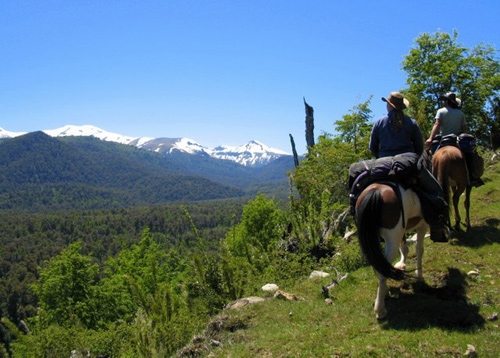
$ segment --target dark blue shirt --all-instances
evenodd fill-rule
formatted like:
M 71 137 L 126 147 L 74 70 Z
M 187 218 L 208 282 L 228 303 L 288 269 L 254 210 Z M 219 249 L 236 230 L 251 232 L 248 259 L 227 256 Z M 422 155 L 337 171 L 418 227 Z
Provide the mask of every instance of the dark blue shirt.
M 404 115 L 403 125 L 401 129 L 396 132 L 392 123 L 392 117 L 393 111 L 392 111 L 375 122 L 373 126 L 370 139 L 369 148 L 376 158 L 395 155 L 408 152 L 413 152 L 419 155 L 421 155 L 423 151 L 423 138 L 419 127 L 416 121 L 408 116 Z

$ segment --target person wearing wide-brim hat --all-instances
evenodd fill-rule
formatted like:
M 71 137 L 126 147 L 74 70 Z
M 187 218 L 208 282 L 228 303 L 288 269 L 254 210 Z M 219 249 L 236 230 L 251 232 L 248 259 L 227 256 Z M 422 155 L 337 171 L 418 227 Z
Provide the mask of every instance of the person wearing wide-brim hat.
M 426 145 L 431 145 L 434 138 L 439 133 L 443 136 L 451 134 L 459 135 L 459 134 L 467 132 L 466 121 L 464 113 L 460 110 L 461 101 L 454 92 L 448 92 L 438 98 L 444 102 L 444 106 L 437 111 L 434 124 L 429 137 L 426 141 Z
M 437 111 L 434 124 L 429 137 L 426 141 L 426 146 L 430 146 L 438 133 L 442 134 L 442 137 L 452 134 L 458 136 L 463 133 L 467 133 L 466 119 L 464 114 L 460 108 L 461 104 L 461 101 L 454 92 L 448 92 L 438 98 L 443 101 L 444 106 Z M 469 184 L 476 187 L 484 185 L 484 181 L 479 177 L 477 177 L 478 174 L 469 169 Z M 465 159 L 468 168 L 473 168 L 477 160 L 481 161 L 481 159 L 473 153 L 462 153 Z
M 421 155 L 423 151 L 423 141 L 420 129 L 416 121 L 403 113 L 404 110 L 409 107 L 410 103 L 400 92 L 392 92 L 386 97 L 382 97 L 382 101 L 386 102 L 387 114 L 382 117 L 375 122 L 372 128 L 370 139 L 369 148 L 376 158 L 395 155 L 407 152 L 412 152 Z
M 440 101 L 444 101 L 447 106 L 454 108 L 458 108 L 461 106 L 461 102 L 460 98 L 457 98 L 455 93 L 450 91 L 440 96 L 439 99 Z

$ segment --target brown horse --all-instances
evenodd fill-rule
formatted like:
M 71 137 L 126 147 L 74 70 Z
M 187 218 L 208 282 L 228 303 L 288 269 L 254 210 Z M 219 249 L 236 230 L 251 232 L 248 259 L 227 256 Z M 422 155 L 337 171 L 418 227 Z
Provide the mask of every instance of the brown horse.
M 406 265 L 405 261 L 409 250 L 405 238 L 405 232 L 412 231 L 417 231 L 416 246 L 416 275 L 418 279 L 422 279 L 422 270 L 423 242 L 428 226 L 423 217 L 421 205 L 418 195 L 410 188 L 405 189 L 401 185 L 385 183 L 373 183 L 363 190 L 356 202 L 355 211 L 355 218 L 358 231 L 358 237 L 361 249 L 367 259 L 379 276 L 379 285 L 374 307 L 377 319 L 381 319 L 386 316 L 385 299 L 388 289 L 386 279 L 390 278 L 400 280 L 406 278 Z M 401 260 L 393 266 L 392 262 L 397 258 L 398 248 L 401 255 Z M 385 253 L 382 252 L 381 241 L 385 241 Z
M 469 214 L 470 204 L 470 195 L 472 187 L 469 182 L 468 175 L 468 171 L 465 159 L 460 149 L 454 146 L 446 146 L 438 149 L 434 154 L 432 158 L 432 173 L 441 185 L 443 190 L 446 202 L 450 205 L 450 190 L 453 194 L 452 199 L 455 217 L 455 222 L 454 229 L 458 231 L 460 230 L 461 219 L 458 206 L 460 197 L 465 191 L 465 197 L 464 204 L 466 217 L 465 222 L 467 232 L 470 228 L 470 218 Z M 451 224 L 450 215 L 448 215 L 448 225 L 451 230 Z

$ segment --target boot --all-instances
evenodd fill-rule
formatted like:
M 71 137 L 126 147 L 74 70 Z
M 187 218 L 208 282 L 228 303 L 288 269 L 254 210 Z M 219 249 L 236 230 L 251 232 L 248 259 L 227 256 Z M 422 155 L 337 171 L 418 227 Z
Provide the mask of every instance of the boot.
M 476 178 L 478 179 L 471 179 L 470 184 L 471 186 L 475 187 L 479 187 L 485 184 L 483 180 L 480 178 Z
M 445 233 L 444 227 L 442 226 L 431 226 L 430 229 L 430 239 L 434 242 L 442 243 L 444 242 L 448 242 L 448 239 Z
M 431 225 L 430 226 L 430 239 L 434 242 L 448 242 L 448 239 L 445 233 L 445 225 L 446 221 L 445 219 L 445 215 L 441 214 L 440 214 L 435 222 Z

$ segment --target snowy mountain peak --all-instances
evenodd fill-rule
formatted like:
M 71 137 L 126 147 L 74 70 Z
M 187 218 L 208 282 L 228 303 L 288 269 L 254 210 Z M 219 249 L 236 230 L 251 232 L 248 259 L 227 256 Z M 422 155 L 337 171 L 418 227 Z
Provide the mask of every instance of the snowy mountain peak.
M 219 159 L 233 161 L 245 166 L 261 166 L 269 163 L 283 156 L 288 156 L 289 154 L 281 150 L 270 147 L 256 140 L 252 140 L 245 144 L 238 146 L 227 146 L 221 145 L 214 148 L 208 148 L 201 145 L 192 139 L 186 138 L 160 138 L 134 137 L 124 136 L 120 134 L 108 132 L 94 126 L 88 125 L 77 126 L 75 125 L 67 125 L 60 128 L 42 131 L 50 136 L 56 137 L 71 136 L 92 136 L 101 140 L 110 141 L 135 146 L 139 148 L 152 151 L 166 155 L 170 154 L 175 151 L 184 152 L 190 154 L 207 155 Z M 10 138 L 25 134 L 23 133 L 10 132 L 0 128 L 0 138 Z
M 116 142 L 124 144 L 128 144 L 137 138 L 124 136 L 119 134 L 108 132 L 94 126 L 88 125 L 77 126 L 73 125 L 67 125 L 60 128 L 55 129 L 51 130 L 44 130 L 43 132 L 50 136 L 54 137 L 77 136 L 92 136 L 102 140 Z
M 287 155 L 287 153 L 281 150 L 274 148 L 268 146 L 258 141 L 254 140 L 251 141 L 241 146 L 237 147 L 236 146 L 236 151 L 240 151 L 245 150 L 250 152 L 259 153 L 264 153 L 271 152 L 277 154 Z

